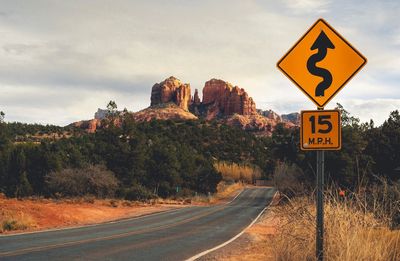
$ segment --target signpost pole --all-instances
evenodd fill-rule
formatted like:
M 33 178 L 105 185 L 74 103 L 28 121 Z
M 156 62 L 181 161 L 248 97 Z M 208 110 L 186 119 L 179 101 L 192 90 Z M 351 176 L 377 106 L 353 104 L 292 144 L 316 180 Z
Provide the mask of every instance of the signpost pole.
M 318 150 L 317 153 L 317 207 L 316 205 L 317 210 L 317 214 L 316 241 L 316 256 L 318 261 L 323 261 L 323 248 L 324 228 L 323 229 L 324 221 L 323 223 L 324 216 L 324 208 L 323 204 L 324 200 L 323 194 L 324 182 L 324 150 Z

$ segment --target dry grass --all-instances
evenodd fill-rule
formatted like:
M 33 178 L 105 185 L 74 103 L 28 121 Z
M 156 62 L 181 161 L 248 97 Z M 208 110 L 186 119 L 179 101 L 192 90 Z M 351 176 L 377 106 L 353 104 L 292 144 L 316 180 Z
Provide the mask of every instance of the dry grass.
M 325 254 L 326 260 L 350 261 L 359 260 L 383 261 L 396 260 L 400 260 L 400 231 L 390 231 L 388 219 L 383 216 L 377 217 L 367 211 L 354 200 L 348 200 L 340 201 L 329 195 L 325 203 Z M 315 208 L 314 201 L 304 197 L 291 200 L 286 204 L 282 206 L 276 207 L 273 211 L 274 216 L 279 217 L 280 222 L 277 226 L 277 234 L 269 239 L 270 251 L 274 260 L 315 260 Z
M 226 202 L 228 201 L 238 194 L 240 190 L 242 190 L 245 186 L 244 184 L 240 182 L 231 184 L 228 184 L 224 182 L 220 182 L 217 187 L 217 193 L 208 196 L 206 195 L 198 195 L 191 198 L 190 197 L 190 202 L 193 204 L 214 204 Z
M 36 226 L 36 222 L 34 220 L 31 215 L 25 213 L 20 211 L 16 211 L 2 210 L 0 214 L 0 225 L 1 223 L 0 232 L 1 233 L 8 231 L 21 230 L 25 230 Z
M 214 165 L 215 169 L 222 174 L 222 176 L 223 180 L 228 181 L 233 181 L 238 182 L 240 181 L 248 183 L 253 183 L 255 179 L 259 179 L 261 176 L 262 171 L 261 171 L 259 167 L 251 165 L 246 164 L 242 164 L 223 162 L 215 162 Z
M 222 182 L 218 184 L 217 191 L 216 195 L 214 195 L 214 199 L 218 201 L 222 200 L 226 200 L 230 198 L 235 196 L 238 192 L 244 188 L 244 184 L 240 182 L 229 185 L 225 183 Z

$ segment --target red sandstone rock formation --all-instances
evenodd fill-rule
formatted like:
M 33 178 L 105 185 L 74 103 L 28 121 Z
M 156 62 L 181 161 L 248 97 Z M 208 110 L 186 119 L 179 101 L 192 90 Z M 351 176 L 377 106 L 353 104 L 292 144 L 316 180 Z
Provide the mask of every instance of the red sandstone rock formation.
M 266 117 L 259 114 L 251 115 L 243 115 L 235 114 L 225 119 L 224 121 L 227 125 L 238 127 L 244 130 L 248 131 L 252 131 L 255 135 L 260 136 L 271 136 L 273 131 L 275 130 L 277 125 L 280 123 L 286 128 L 294 128 L 299 126 L 287 121 L 282 122 L 275 119 Z
M 94 133 L 96 130 L 99 125 L 100 127 L 100 120 L 96 119 L 93 119 L 89 121 L 88 124 L 87 132 L 92 133 Z
M 176 105 L 171 103 L 169 104 L 162 104 L 154 106 L 147 108 L 138 112 L 132 113 L 131 115 L 134 121 L 139 122 L 144 122 L 150 121 L 154 119 L 159 120 L 197 120 L 198 118 L 193 114 L 189 112 L 184 110 Z
M 196 107 L 197 106 L 201 104 L 201 101 L 198 94 L 198 89 L 195 89 L 194 98 L 193 96 L 192 105 L 193 103 Z
M 212 79 L 206 82 L 203 91 L 203 100 L 201 103 L 197 88 L 193 97 L 191 97 L 189 84 L 183 84 L 176 78 L 171 76 L 162 82 L 155 84 L 152 89 L 151 98 L 151 107 L 135 113 L 123 114 L 119 114 L 114 120 L 115 126 L 121 126 L 124 116 L 131 116 L 133 120 L 138 122 L 145 121 L 149 121 L 153 119 L 164 120 L 168 119 L 177 120 L 195 120 L 199 118 L 194 115 L 202 117 L 206 120 L 214 120 L 247 130 L 251 131 L 257 135 L 271 135 L 277 124 L 281 123 L 287 128 L 292 128 L 298 126 L 300 115 L 296 113 L 280 116 L 271 110 L 265 111 L 257 110 L 254 101 L 248 95 L 245 90 L 222 80 Z M 76 122 L 73 126 L 84 129 L 91 134 L 100 128 L 108 128 L 107 122 L 103 122 L 99 119 Z M 188 111 L 190 105 L 191 112 Z
M 234 87 L 229 83 L 222 80 L 216 79 L 211 79 L 205 83 L 205 87 L 203 89 L 203 99 L 202 103 L 206 105 L 213 103 L 217 103 L 221 104 L 225 102 L 224 101 L 226 96 L 226 89 L 228 94 L 232 89 Z
M 286 122 L 290 122 L 294 124 L 295 125 L 300 126 L 300 113 L 294 112 L 296 113 L 285 114 L 281 115 L 283 121 Z
M 215 112 L 215 107 L 217 107 L 219 113 L 223 116 L 227 116 L 232 115 L 236 113 L 242 115 L 253 115 L 257 114 L 255 104 L 252 98 L 248 96 L 244 89 L 240 88 L 236 86 L 234 87 L 229 83 L 222 80 L 212 79 L 206 82 L 203 91 L 203 100 L 202 104 L 210 107 L 211 111 L 208 112 L 206 118 L 214 118 Z
M 108 120 L 103 121 L 105 120 L 96 119 L 95 117 L 95 119 L 79 121 L 71 124 L 74 127 L 82 129 L 89 133 L 94 133 L 99 129 L 103 128 L 107 128 L 109 125 Z M 113 119 L 113 124 L 118 127 L 121 127 L 122 125 L 123 118 L 121 117 L 124 115 L 119 115 Z
M 91 119 L 93 120 L 88 120 L 75 122 L 71 124 L 73 126 L 78 128 L 83 129 L 87 132 L 90 133 L 94 133 L 101 125 L 101 120 L 97 119 Z
M 151 97 L 151 106 L 159 104 L 167 103 L 171 102 L 175 103 L 179 107 L 187 111 L 189 108 L 189 104 L 191 96 L 190 85 L 188 84 L 183 84 L 175 77 L 171 76 L 162 82 L 154 84 L 152 88 Z
M 263 116 L 270 119 L 278 122 L 282 122 L 282 117 L 273 111 L 271 110 L 267 110 L 265 111 L 259 110 L 258 113 Z

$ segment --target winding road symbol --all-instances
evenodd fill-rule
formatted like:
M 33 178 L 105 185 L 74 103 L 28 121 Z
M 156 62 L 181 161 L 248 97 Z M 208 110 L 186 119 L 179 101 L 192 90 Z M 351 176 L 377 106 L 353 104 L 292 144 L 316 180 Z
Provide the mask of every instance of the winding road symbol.
M 327 53 L 327 49 L 334 49 L 335 47 L 333 44 L 323 31 L 321 32 L 313 44 L 310 49 L 313 50 L 317 49 L 319 51 L 308 58 L 307 64 L 307 68 L 310 73 L 314 75 L 322 77 L 323 81 L 318 84 L 315 90 L 315 96 L 324 96 L 325 90 L 329 88 L 332 82 L 332 76 L 330 72 L 326 69 L 322 68 L 316 66 L 316 63 L 320 62 L 326 57 Z
M 350 80 L 366 64 L 367 59 L 347 41 L 332 27 L 324 19 L 318 19 L 281 59 L 277 62 L 277 67 L 320 109 L 325 107 L 328 103 Z

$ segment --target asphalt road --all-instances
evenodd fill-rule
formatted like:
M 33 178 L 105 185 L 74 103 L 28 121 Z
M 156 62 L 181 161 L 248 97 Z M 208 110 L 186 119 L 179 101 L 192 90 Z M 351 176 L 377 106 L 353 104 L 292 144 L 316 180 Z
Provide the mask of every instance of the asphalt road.
M 43 232 L 8 236 L 0 236 L 0 260 L 128 260 L 185 260 L 201 252 L 214 247 L 230 239 L 239 233 L 253 221 L 271 200 L 275 191 L 269 188 L 251 188 L 243 191 L 235 200 L 228 204 L 204 207 L 190 207 L 117 222 L 79 228 Z

